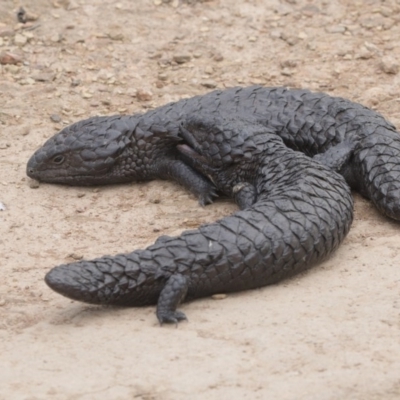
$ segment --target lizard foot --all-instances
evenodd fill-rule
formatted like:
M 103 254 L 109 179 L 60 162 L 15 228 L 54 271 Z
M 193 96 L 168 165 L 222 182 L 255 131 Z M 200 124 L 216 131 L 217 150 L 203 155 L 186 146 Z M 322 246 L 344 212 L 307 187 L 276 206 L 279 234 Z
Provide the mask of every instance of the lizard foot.
M 198 196 L 198 200 L 200 205 L 203 207 L 209 204 L 212 204 L 214 199 L 214 198 L 218 197 L 218 195 L 214 186 L 209 185 L 208 190 L 204 190 L 202 194 L 201 192 Z
M 157 317 L 161 326 L 164 323 L 173 323 L 177 326 L 179 322 L 183 320 L 187 320 L 186 316 L 183 312 L 179 311 L 162 311 L 158 312 L 157 313 Z

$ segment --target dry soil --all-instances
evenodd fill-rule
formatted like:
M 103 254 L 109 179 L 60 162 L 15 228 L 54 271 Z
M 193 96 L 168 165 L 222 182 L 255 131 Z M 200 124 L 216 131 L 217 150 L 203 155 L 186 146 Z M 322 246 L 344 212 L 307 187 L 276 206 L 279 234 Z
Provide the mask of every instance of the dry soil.
M 110 0 L 38 0 L 22 3 L 16 0 L 0 0 L 0 164 L 0 234 L 1 274 L 0 286 L 0 399 L 194 399 L 361 400 L 400 399 L 400 225 L 379 215 L 367 200 L 355 195 L 355 221 L 348 238 L 332 258 L 307 273 L 272 287 L 230 295 L 221 301 L 209 298 L 182 305 L 190 322 L 159 328 L 153 308 L 121 309 L 90 306 L 63 298 L 46 287 L 42 277 L 52 266 L 77 259 L 129 251 L 151 244 L 159 234 L 174 235 L 233 212 L 237 208 L 227 199 L 201 209 L 194 198 L 178 185 L 163 181 L 110 187 L 78 188 L 41 184 L 37 189 L 24 174 L 28 157 L 49 137 L 68 124 L 88 116 L 138 112 L 172 101 L 224 87 L 255 84 L 302 87 L 346 97 L 377 109 L 399 126 L 400 1 L 216 0 L 212 1 Z M 26 7 L 28 22 L 17 24 L 16 13 L 21 4 Z

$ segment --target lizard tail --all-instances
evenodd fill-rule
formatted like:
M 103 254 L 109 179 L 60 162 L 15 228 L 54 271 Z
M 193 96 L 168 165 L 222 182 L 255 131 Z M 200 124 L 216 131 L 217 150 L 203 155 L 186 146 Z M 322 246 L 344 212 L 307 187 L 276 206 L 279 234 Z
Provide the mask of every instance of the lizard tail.
M 361 139 L 359 148 L 355 153 L 353 164 L 355 168 L 355 175 L 359 180 L 360 192 L 372 201 L 381 212 L 387 216 L 396 220 L 400 220 L 400 137 L 399 133 L 379 126 L 379 134 L 375 135 L 369 135 Z

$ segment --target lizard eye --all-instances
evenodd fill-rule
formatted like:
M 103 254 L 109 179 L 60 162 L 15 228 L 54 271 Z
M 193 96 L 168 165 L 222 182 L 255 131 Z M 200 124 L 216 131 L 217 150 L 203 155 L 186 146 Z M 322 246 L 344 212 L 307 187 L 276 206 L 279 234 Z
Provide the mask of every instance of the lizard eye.
M 55 155 L 57 156 L 54 156 L 52 161 L 57 164 L 61 164 L 64 160 L 64 156 L 60 155 Z

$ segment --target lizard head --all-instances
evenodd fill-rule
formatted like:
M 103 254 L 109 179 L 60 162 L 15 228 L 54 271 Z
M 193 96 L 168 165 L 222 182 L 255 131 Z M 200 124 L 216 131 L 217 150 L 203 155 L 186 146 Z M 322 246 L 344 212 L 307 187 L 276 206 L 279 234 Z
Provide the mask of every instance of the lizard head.
M 130 142 L 130 138 L 127 134 L 128 129 L 125 124 L 120 123 L 118 127 L 110 123 L 110 117 L 95 117 L 86 120 L 80 121 L 65 128 L 45 142 L 45 144 L 34 153 L 27 164 L 27 175 L 32 178 L 43 182 L 79 185 L 93 185 L 99 182 L 103 183 L 120 182 L 126 180 L 125 176 L 117 170 L 116 165 L 119 161 L 119 157 Z

